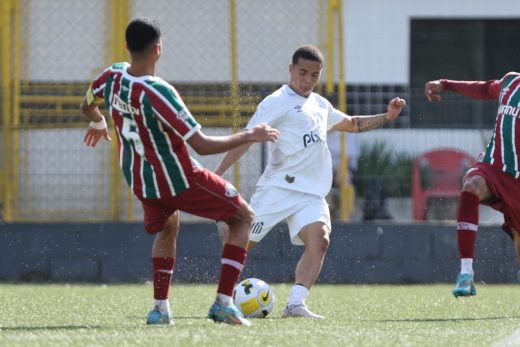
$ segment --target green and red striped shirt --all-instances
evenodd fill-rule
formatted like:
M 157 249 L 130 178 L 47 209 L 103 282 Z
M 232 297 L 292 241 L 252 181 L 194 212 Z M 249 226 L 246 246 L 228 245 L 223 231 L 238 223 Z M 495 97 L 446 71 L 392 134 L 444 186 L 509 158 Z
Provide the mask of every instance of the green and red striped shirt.
M 498 99 L 499 103 L 494 132 L 488 144 L 482 161 L 490 164 L 502 171 L 516 178 L 520 177 L 519 163 L 520 159 L 519 155 L 520 145 L 520 123 L 519 119 L 520 113 L 520 74 L 515 72 L 509 72 L 501 80 L 479 81 L 461 81 L 441 80 L 443 89 L 450 90 L 473 98 L 491 100 Z
M 151 76 L 134 77 L 127 72 L 128 63 L 117 63 L 103 71 L 92 83 L 87 93 L 87 102 L 99 104 L 104 101 L 115 124 L 118 141 L 119 159 L 124 176 L 136 197 L 141 198 L 163 198 L 172 197 L 189 188 L 189 182 L 198 170 L 197 164 L 190 158 L 185 141 L 201 128 L 184 104 L 180 96 L 173 86 L 160 78 Z

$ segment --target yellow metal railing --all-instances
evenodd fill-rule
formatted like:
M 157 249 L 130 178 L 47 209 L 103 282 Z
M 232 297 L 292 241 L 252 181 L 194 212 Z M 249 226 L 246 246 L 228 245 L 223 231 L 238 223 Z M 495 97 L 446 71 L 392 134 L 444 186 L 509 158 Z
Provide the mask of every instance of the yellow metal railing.
M 15 221 L 30 217 L 31 209 L 36 207 L 31 205 L 31 184 L 29 174 L 29 137 L 27 129 L 63 128 L 79 128 L 87 125 L 78 108 L 87 87 L 86 81 L 77 83 L 49 82 L 36 82 L 30 80 L 30 49 L 29 44 L 30 24 L 29 17 L 30 6 L 20 0 L 0 0 L 0 134 L 2 138 L 0 168 L 0 206 L 2 219 L 6 221 Z M 229 0 L 230 36 L 230 87 L 215 92 L 204 90 L 204 95 L 186 95 L 183 98 L 189 109 L 203 126 L 213 126 L 232 127 L 236 130 L 245 125 L 245 121 L 253 114 L 263 95 L 256 91 L 243 95 L 239 83 L 238 68 L 237 17 L 241 12 L 237 11 L 238 1 Z M 108 65 L 114 62 L 128 60 L 125 44 L 124 32 L 132 11 L 132 0 L 112 0 L 105 2 L 109 30 L 106 35 L 104 64 Z M 105 156 L 100 156 L 105 167 L 110 160 L 110 207 L 100 218 L 106 217 L 112 220 L 133 219 L 133 201 L 128 189 L 126 194 L 118 163 L 117 151 L 114 147 L 108 160 Z M 325 16 L 333 6 L 336 15 L 341 12 L 341 0 L 316 0 L 322 2 Z M 234 184 L 239 185 L 240 169 L 237 164 L 234 169 Z M 55 209 L 49 215 L 65 216 L 67 211 L 59 211 Z M 100 185 L 99 196 L 105 198 L 105 186 Z M 334 36 L 327 33 L 327 41 L 333 40 Z M 340 77 L 340 88 L 344 88 L 343 77 Z M 328 62 L 328 68 L 333 70 L 334 64 Z M 340 61 L 340 76 L 343 67 Z M 333 80 L 327 76 L 327 83 Z M 326 17 L 327 24 L 332 18 Z M 116 146 L 115 133 L 113 145 Z M 340 109 L 344 107 L 340 100 Z M 346 93 L 340 93 L 340 98 Z
M 130 19 L 130 15 L 131 7 L 130 0 L 113 0 L 109 2 L 111 23 L 111 33 L 109 41 L 110 50 L 109 63 L 126 61 L 127 59 L 125 32 L 126 27 Z M 112 149 L 110 153 L 111 192 L 110 197 L 110 213 L 112 221 L 117 221 L 121 219 L 122 205 L 122 176 L 120 171 L 118 149 L 117 151 L 116 131 L 113 127 L 112 136 Z M 130 220 L 133 220 L 133 209 L 129 207 L 132 205 L 127 203 L 127 214 Z M 126 191 L 126 200 L 131 202 L 131 191 L 127 186 Z
M 0 48 L 1 74 L 1 99 L 2 103 L 1 114 L 2 118 L 3 160 L 0 172 L 0 200 L 3 206 L 3 220 L 12 221 L 16 219 L 16 213 L 19 200 L 18 194 L 19 188 L 19 158 L 20 142 L 19 135 L 20 113 L 19 105 L 20 83 L 20 68 L 19 64 L 20 58 L 19 32 L 20 15 L 19 2 L 15 0 L 3 0 L 0 4 L 0 35 L 1 39 Z
M 233 122 L 233 133 L 237 132 L 239 129 L 240 116 L 238 107 L 239 103 L 238 90 L 239 92 L 238 75 L 238 68 L 237 45 L 236 22 L 236 0 L 229 0 L 230 14 L 230 35 L 231 73 L 231 83 L 230 88 L 231 98 L 231 104 L 233 108 L 232 116 Z M 233 182 L 236 188 L 240 190 L 240 165 L 238 160 L 233 167 Z
M 335 48 L 337 44 L 338 80 L 338 109 L 346 113 L 347 106 L 346 99 L 346 88 L 343 33 L 343 7 L 342 0 L 328 0 L 327 15 L 327 33 L 325 37 L 326 56 L 327 64 L 326 93 L 330 95 L 334 93 L 335 83 L 334 74 Z M 348 160 L 346 138 L 347 134 L 341 132 L 340 143 L 340 168 L 339 172 L 340 194 L 339 219 L 342 221 L 348 221 L 354 208 L 355 191 L 353 186 L 350 182 L 347 166 Z
M 84 127 L 86 121 L 80 113 L 78 107 L 83 98 L 82 94 L 86 91 L 87 85 L 82 83 L 78 84 L 51 84 L 47 83 L 43 85 L 31 85 L 27 84 L 22 87 L 19 99 L 21 106 L 20 112 L 21 128 L 39 128 Z M 213 96 L 209 95 L 191 96 L 187 95 L 182 98 L 191 112 L 203 126 L 239 127 L 244 125 L 241 115 L 250 115 L 254 112 L 261 97 L 260 95 L 250 95 L 246 98 L 242 98 L 230 96 Z M 46 90 L 46 95 L 38 94 L 42 90 Z

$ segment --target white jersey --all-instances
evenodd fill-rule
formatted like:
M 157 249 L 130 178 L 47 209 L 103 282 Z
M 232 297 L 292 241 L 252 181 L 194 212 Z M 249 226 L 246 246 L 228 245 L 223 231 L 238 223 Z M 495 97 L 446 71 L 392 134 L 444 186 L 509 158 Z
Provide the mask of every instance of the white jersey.
M 280 134 L 276 143 L 270 145 L 269 157 L 266 169 L 258 181 L 257 186 L 273 186 L 316 195 L 323 197 L 327 195 L 330 190 L 332 182 L 332 168 L 331 157 L 326 140 L 327 131 L 346 117 L 344 113 L 335 109 L 328 100 L 315 93 L 311 93 L 308 98 L 300 96 L 287 85 L 283 85 L 282 87 L 264 99 L 259 105 L 247 127 L 249 129 L 258 124 L 265 123 L 279 130 Z

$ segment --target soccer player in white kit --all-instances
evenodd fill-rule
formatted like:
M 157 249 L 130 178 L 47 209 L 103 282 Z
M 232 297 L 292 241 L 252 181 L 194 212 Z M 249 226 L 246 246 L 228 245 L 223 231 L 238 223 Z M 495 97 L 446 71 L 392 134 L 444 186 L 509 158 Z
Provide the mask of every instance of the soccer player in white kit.
M 324 61 L 322 53 L 316 46 L 306 45 L 298 48 L 293 55 L 292 63 L 289 67 L 290 82 L 274 92 L 262 101 L 247 126 L 248 129 L 263 123 L 267 124 L 280 131 L 278 139 L 271 147 L 267 166 L 260 178 L 250 204 L 255 213 L 255 217 L 251 227 L 249 250 L 261 241 L 276 224 L 285 220 L 288 225 L 291 241 L 294 245 L 303 245 L 305 249 L 296 267 L 295 274 L 295 284 L 292 289 L 282 317 L 301 317 L 323 319 L 323 316 L 312 313 L 305 304 L 310 289 L 320 273 L 328 246 L 331 229 L 330 213 L 325 197 L 331 189 L 332 179 L 332 166 L 331 157 L 326 141 L 327 131 L 362 132 L 377 128 L 397 118 L 405 104 L 405 100 L 396 97 L 389 102 L 386 113 L 368 116 L 349 116 L 333 107 L 330 102 L 313 91 L 321 76 Z M 245 144 L 228 152 L 214 171 L 221 175 L 246 152 L 251 144 Z M 219 233 L 225 233 L 224 226 L 219 225 Z

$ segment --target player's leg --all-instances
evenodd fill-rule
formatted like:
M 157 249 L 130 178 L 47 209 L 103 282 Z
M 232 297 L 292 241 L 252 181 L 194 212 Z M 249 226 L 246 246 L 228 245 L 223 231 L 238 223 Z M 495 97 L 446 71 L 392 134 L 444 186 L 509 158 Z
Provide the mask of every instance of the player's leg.
M 244 202 L 234 218 L 226 223 L 227 224 L 226 233 L 223 255 L 223 261 L 221 271 L 221 281 L 219 282 L 218 297 L 217 302 L 232 303 L 232 294 L 237 281 L 245 261 L 245 254 L 257 244 L 277 223 L 286 217 L 282 214 L 278 213 L 275 215 L 259 215 L 253 220 L 253 211 L 251 207 Z M 246 247 L 247 249 L 240 248 L 240 252 L 244 254 L 243 261 L 241 261 L 238 253 L 239 247 Z M 239 265 L 238 261 L 242 267 L 233 268 L 231 264 Z M 250 242 L 250 237 L 254 240 Z M 236 309 L 234 305 L 231 306 Z
M 511 228 L 511 233 L 513 238 L 515 249 L 516 254 L 517 258 L 517 263 L 520 268 L 520 235 L 516 229 L 512 227 Z M 518 279 L 520 282 L 520 270 L 518 273 Z
M 249 321 L 245 319 L 233 302 L 233 291 L 245 263 L 247 256 L 247 247 L 249 240 L 249 233 L 251 222 L 253 218 L 253 212 L 247 203 L 242 199 L 240 206 L 234 216 L 225 223 L 228 225 L 227 234 L 224 243 L 221 259 L 221 265 L 219 282 L 217 290 L 217 297 L 215 302 L 210 309 L 208 316 L 216 322 L 222 322 L 235 325 L 252 325 Z
M 315 222 L 304 227 L 299 234 L 305 246 L 304 251 L 297 265 L 295 272 L 295 279 L 297 283 L 303 284 L 306 288 L 310 289 L 320 273 L 323 263 L 330 241 L 329 237 L 330 233 L 329 227 L 322 222 Z
M 330 242 L 329 240 L 330 228 L 322 222 L 316 222 L 305 226 L 298 235 L 305 245 L 304 251 L 296 267 L 295 274 L 295 284 L 291 290 L 287 306 L 282 315 L 284 317 L 301 317 L 318 319 L 322 319 L 325 317 L 312 313 L 304 303 L 312 286 L 320 273 L 328 246 Z
M 149 313 L 147 319 L 147 324 L 172 324 L 172 316 L 169 305 L 169 289 L 174 267 L 176 252 L 176 241 L 179 230 L 179 214 L 169 199 L 142 199 L 142 204 L 144 212 L 144 220 L 145 228 L 148 233 L 156 235 L 152 248 L 152 262 L 154 285 L 154 303 L 153 308 Z
M 303 253 L 296 267 L 295 274 L 295 284 L 291 290 L 287 306 L 283 313 L 282 317 L 301 317 L 318 319 L 322 319 L 325 317 L 312 313 L 304 303 L 312 286 L 315 282 L 321 270 L 326 253 L 330 242 L 329 238 L 330 228 L 322 222 L 315 222 L 304 227 L 299 234 L 300 239 L 304 242 L 305 248 Z
M 303 194 L 298 200 L 296 212 L 287 219 L 292 243 L 298 245 L 304 245 L 305 249 L 297 265 L 295 272 L 295 284 L 292 289 L 288 300 L 288 304 L 282 316 L 285 317 L 301 317 L 322 319 L 323 317 L 312 313 L 306 306 L 305 301 L 312 286 L 320 273 L 326 253 L 330 243 L 330 234 L 331 230 L 330 215 L 327 202 L 322 198 L 306 194 Z
M 476 290 L 474 284 L 473 264 L 476 235 L 478 229 L 479 217 L 479 206 L 480 202 L 491 197 L 492 194 L 488 187 L 485 179 L 477 173 L 465 178 L 460 198 L 457 225 L 457 236 L 459 252 L 461 260 L 461 270 L 457 278 L 457 283 L 452 292 L 455 297 L 476 295 Z
M 176 256 L 176 241 L 179 230 L 179 213 L 176 211 L 166 219 L 164 226 L 162 231 L 156 234 L 152 247 L 152 264 L 153 274 L 154 302 L 153 309 L 148 313 L 147 324 L 173 324 L 169 301 L 169 290 L 175 264 Z
M 221 259 L 220 275 L 215 303 L 211 307 L 207 316 L 217 322 L 221 322 L 236 325 L 250 325 L 233 303 L 232 297 L 234 288 L 247 258 L 247 252 L 246 248 L 249 240 L 249 230 L 253 217 L 253 212 L 250 207 L 231 184 L 209 170 L 204 169 L 191 184 L 191 189 L 180 194 L 178 198 L 181 202 L 182 210 L 195 215 L 218 221 L 224 221 L 229 227 L 228 234 L 225 238 Z

